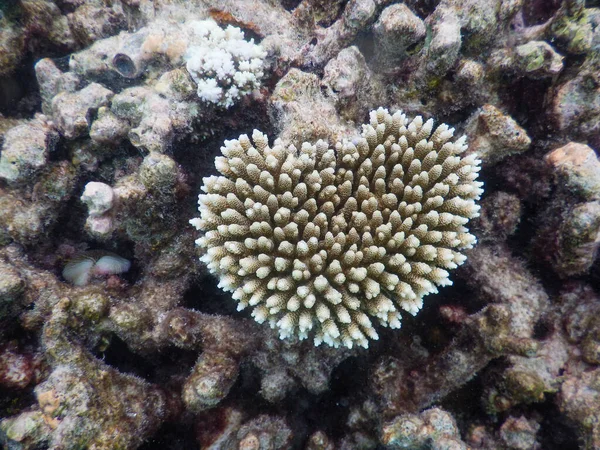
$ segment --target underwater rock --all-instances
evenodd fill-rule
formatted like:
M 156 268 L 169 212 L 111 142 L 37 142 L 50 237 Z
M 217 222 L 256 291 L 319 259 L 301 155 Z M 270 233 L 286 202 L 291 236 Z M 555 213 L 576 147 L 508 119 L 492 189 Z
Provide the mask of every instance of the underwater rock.
M 108 89 L 97 83 L 91 83 L 86 87 L 76 92 L 70 93 L 65 91 L 61 92 L 54 97 L 52 101 L 52 117 L 58 130 L 68 139 L 73 139 L 87 134 L 91 125 L 90 116 L 92 110 L 97 110 L 99 107 L 108 105 L 110 99 L 113 97 L 114 93 Z
M 384 92 L 385 88 L 381 80 L 368 66 L 363 55 L 357 47 L 352 46 L 343 50 L 334 58 L 330 60 L 324 68 L 324 73 L 321 85 L 327 89 L 327 95 L 334 99 L 337 111 L 347 120 L 358 122 L 367 115 L 369 111 L 379 105 L 385 96 Z
M 372 378 L 373 388 L 384 417 L 388 418 L 405 413 L 413 413 L 427 407 L 472 378 L 493 359 L 501 355 L 532 355 L 539 345 L 532 338 L 537 319 L 549 306 L 548 296 L 539 282 L 524 266 L 520 260 L 512 256 L 505 246 L 482 244 L 469 251 L 469 263 L 463 270 L 462 278 L 471 286 L 481 302 L 487 301 L 492 302 L 480 311 L 464 319 L 460 330 L 443 351 L 413 367 L 395 357 L 380 358 L 374 366 Z
M 254 352 L 250 359 L 255 366 L 259 369 L 262 375 L 260 392 L 261 396 L 272 403 L 276 403 L 282 400 L 300 384 L 311 393 L 317 395 L 325 393 L 328 389 L 332 371 L 344 360 L 353 354 L 351 351 L 342 351 L 325 347 L 316 348 L 308 342 L 300 343 L 293 340 L 289 342 L 280 340 L 275 332 L 267 330 L 263 347 Z
M 340 18 L 327 28 L 323 30 L 315 45 L 307 52 L 305 64 L 320 66 L 333 57 L 344 48 L 349 45 L 359 32 L 367 30 L 375 20 L 378 9 L 382 8 L 390 0 L 378 1 L 377 3 L 373 0 L 350 0 L 345 6 Z
M 0 77 L 10 74 L 19 68 L 19 64 L 30 54 L 38 56 L 49 51 L 69 52 L 74 50 L 77 44 L 72 33 L 66 16 L 54 1 L 40 0 L 23 0 L 18 2 L 12 2 L 0 11 Z
M 42 412 L 38 411 L 26 411 L 17 416 L 10 417 L 0 421 L 0 443 L 10 448 L 24 449 L 39 448 L 47 443 L 47 436 L 52 432 L 52 428 L 46 421 Z
M 420 414 L 415 414 L 400 416 L 384 424 L 382 428 L 382 443 L 389 449 L 444 449 L 449 448 L 457 450 L 468 450 L 467 446 L 460 438 L 460 434 L 454 418 L 447 412 L 439 408 L 433 408 L 424 411 Z
M 123 90 L 112 99 L 111 112 L 119 119 L 125 121 L 129 130 L 127 136 L 133 145 L 151 152 L 167 152 L 177 134 L 189 128 L 193 119 L 198 115 L 198 109 L 194 104 L 187 102 L 178 102 L 171 98 L 166 98 L 154 90 L 147 87 L 140 86 Z
M 588 146 L 580 143 L 571 142 L 566 145 L 556 149 L 546 155 L 544 158 L 546 162 L 552 169 L 557 178 L 557 182 L 563 189 L 567 189 L 569 193 L 581 196 L 584 200 L 591 200 L 600 199 L 600 162 L 594 150 Z
M 581 274 L 587 272 L 595 261 L 600 243 L 600 202 L 595 201 L 577 204 L 573 207 L 563 210 L 564 218 L 553 235 L 556 240 L 555 248 L 558 252 L 552 256 L 553 269 L 563 277 Z
M 237 448 L 241 450 L 261 450 L 265 449 L 274 450 L 284 450 L 289 448 L 292 438 L 292 432 L 284 420 L 278 417 L 262 415 L 243 424 L 239 430 L 237 436 L 239 443 Z
M 196 412 L 216 406 L 226 396 L 236 380 L 238 375 L 238 363 L 235 359 L 230 358 L 223 354 L 212 354 L 205 351 L 195 365 L 183 388 L 182 397 L 186 405 L 191 411 Z
M 108 4 L 101 1 L 94 0 L 83 2 L 76 2 L 77 6 L 72 13 L 67 14 L 67 19 L 73 35 L 82 46 L 87 46 L 98 40 L 114 35 L 119 31 L 127 28 L 128 20 L 126 8 L 128 2 L 122 2 L 117 1 Z
M 307 443 L 305 450 L 335 450 L 334 443 L 329 439 L 325 433 L 321 431 L 317 431 L 310 436 Z
M 518 125 L 514 119 L 509 116 L 504 115 L 499 109 L 492 105 L 487 104 L 482 107 L 471 117 L 466 125 L 466 131 L 470 141 L 470 148 L 469 152 L 474 152 L 480 157 L 484 165 L 492 165 L 511 155 L 522 153 L 528 150 L 531 143 L 531 139 L 525 130 Z
M 553 124 L 563 133 L 567 135 L 567 139 L 575 140 L 584 142 L 589 138 L 595 139 L 596 142 L 600 142 L 600 98 L 600 63 L 598 58 L 587 58 L 580 69 L 574 77 L 555 87 L 549 114 Z
M 385 66 L 392 66 L 405 56 L 408 48 L 415 45 L 425 37 L 426 33 L 425 25 L 421 19 L 417 16 L 403 3 L 391 5 L 385 8 L 373 26 L 373 32 L 375 40 L 375 49 L 378 61 Z
M 4 260 L 0 260 L 0 321 L 2 321 L 6 318 L 10 318 L 18 309 L 15 304 L 25 289 L 25 283 L 21 275 L 11 264 Z
M 26 40 L 26 34 L 23 29 L 15 23 L 11 23 L 9 18 L 3 14 L 0 17 L 0 76 L 3 76 L 11 72 L 19 63 L 23 57 Z
M 27 437 L 37 442 L 41 441 L 54 448 L 75 449 L 82 441 L 91 448 L 105 448 L 114 446 L 135 447 L 141 444 L 146 436 L 155 430 L 167 414 L 165 394 L 154 386 L 134 376 L 122 374 L 93 357 L 75 341 L 71 341 L 65 331 L 69 317 L 69 300 L 63 299 L 54 306 L 51 317 L 44 325 L 43 347 L 49 356 L 52 371 L 45 381 L 35 387 L 37 403 L 32 410 L 40 412 L 47 427 L 41 427 L 45 435 L 39 436 L 40 426 L 31 426 L 14 437 L 22 440 Z M 1 429 L 16 426 L 18 421 L 31 419 L 29 411 L 20 416 L 3 420 L 0 424 Z M 16 442 L 9 440 L 9 445 Z
M 110 210 L 113 206 L 114 200 L 114 194 L 112 188 L 104 183 L 96 182 L 90 182 L 86 184 L 83 194 L 80 199 L 88 207 L 89 215 L 98 216 L 103 214 Z
M 595 261 L 600 241 L 600 203 L 598 202 L 600 190 L 600 164 L 594 151 L 585 145 L 572 142 L 547 154 L 544 159 L 555 179 L 557 193 L 542 215 L 539 231 L 534 241 L 534 247 L 539 258 L 547 264 L 562 277 L 566 277 L 587 272 Z
M 5 133 L 0 154 L 0 177 L 12 184 L 30 182 L 48 163 L 49 154 L 53 151 L 58 140 L 58 135 L 46 116 L 39 114 L 32 120 L 11 128 Z
M 299 145 L 303 142 L 321 139 L 326 139 L 332 142 L 339 138 L 341 134 L 348 131 L 348 127 L 337 116 L 333 99 L 328 99 L 322 94 L 320 80 L 316 75 L 293 68 L 289 70 L 285 76 L 281 78 L 275 87 L 269 101 L 268 107 L 269 114 L 280 137 L 285 142 L 290 142 Z
M 0 209 L 3 213 L 0 217 L 0 241 L 5 243 L 13 240 L 24 245 L 30 245 L 36 243 L 53 230 L 65 204 L 70 199 L 74 189 L 77 174 L 73 166 L 64 160 L 59 162 L 50 164 L 35 180 L 28 180 L 29 184 L 23 188 L 32 191 L 33 195 L 24 197 L 20 191 L 3 190 L 0 186 Z
M 58 68 L 52 59 L 48 58 L 42 58 L 35 65 L 35 73 L 42 101 L 42 110 L 45 115 L 52 116 L 52 100 L 57 94 L 64 91 L 73 93 L 79 89 L 82 80 L 78 76 L 71 72 L 65 73 Z
M 34 360 L 34 355 L 20 351 L 14 341 L 0 346 L 0 386 L 6 389 L 22 389 L 28 386 L 35 378 L 36 364 Z
M 451 9 L 446 9 L 439 5 L 434 14 L 426 19 L 426 26 L 431 27 L 431 38 L 428 44 L 423 49 L 423 58 L 420 64 L 420 76 L 427 80 L 443 77 L 457 61 L 462 43 L 461 32 L 461 26 L 458 15 Z
M 525 76 L 532 79 L 542 79 L 550 77 L 556 77 L 563 69 L 563 57 L 559 54 L 547 43 L 543 41 L 531 41 L 527 43 L 514 48 L 508 48 L 495 52 L 491 57 L 491 64 L 505 73 L 511 73 L 517 75 Z
M 198 412 L 215 406 L 227 395 L 237 378 L 241 359 L 255 346 L 257 337 L 248 336 L 249 329 L 247 324 L 237 324 L 231 319 L 208 316 L 194 311 L 181 309 L 174 309 L 167 316 L 161 325 L 162 333 L 171 343 L 184 348 L 197 348 L 202 342 L 203 351 L 186 380 L 183 387 L 182 398 L 187 408 L 194 412 Z
M 561 388 L 558 398 L 558 404 L 562 412 L 577 425 L 577 431 L 583 442 L 584 448 L 595 448 L 600 446 L 600 428 L 599 424 L 600 398 L 600 369 L 597 368 L 579 375 L 567 376 Z
M 216 408 L 197 415 L 198 419 L 196 426 L 197 432 L 197 440 L 203 450 L 225 450 L 227 449 L 238 450 L 237 433 L 241 425 L 243 418 L 243 412 L 232 408 Z
M 482 200 L 481 205 L 480 217 L 474 220 L 473 227 L 480 241 L 486 240 L 497 241 L 504 241 L 509 236 L 513 235 L 517 229 L 521 219 L 522 209 L 522 205 L 519 199 L 516 195 L 498 191 L 488 196 Z
M 129 126 L 125 120 L 120 119 L 105 106 L 103 106 L 98 109 L 96 121 L 95 119 L 90 128 L 89 133 L 90 137 L 95 143 L 107 145 L 115 145 L 120 143 L 127 135 L 129 130 Z
M 157 192 L 165 194 L 172 193 L 175 189 L 179 173 L 177 165 L 173 159 L 165 155 L 158 153 L 151 153 L 144 158 L 140 167 L 139 174 L 140 180 L 150 192 Z
M 522 416 L 517 418 L 513 417 L 509 417 L 502 425 L 500 429 L 500 435 L 503 441 L 508 448 L 516 450 L 534 450 L 542 448 L 539 442 L 536 441 L 537 434 L 540 428 L 540 424 L 534 420 L 528 420 L 526 417 Z
M 592 24 L 590 21 L 583 1 L 577 0 L 570 0 L 565 2 L 553 18 L 547 31 L 546 38 L 554 42 L 567 53 L 577 55 L 587 53 L 591 48 L 593 32 Z
M 196 93 L 196 86 L 190 76 L 189 72 L 181 68 L 163 73 L 154 86 L 154 90 L 160 94 L 178 101 L 191 100 Z

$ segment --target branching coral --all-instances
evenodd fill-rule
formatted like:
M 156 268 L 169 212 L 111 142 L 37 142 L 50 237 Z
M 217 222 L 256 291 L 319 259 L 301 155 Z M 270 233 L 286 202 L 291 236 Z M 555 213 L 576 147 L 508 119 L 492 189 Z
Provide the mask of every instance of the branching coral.
M 475 155 L 459 156 L 467 148 L 464 137 L 452 142 L 453 130 L 443 124 L 433 130 L 433 119 L 426 122 L 419 116 L 410 121 L 400 112 L 391 115 L 385 108 L 372 112 L 360 138 L 339 143 L 332 150 L 323 140 L 314 144 L 304 143 L 299 151 L 292 145 L 286 147 L 278 140 L 270 147 L 266 136 L 255 129 L 251 140 L 244 134 L 237 140 L 226 141 L 221 149 L 224 156 L 216 159 L 216 168 L 223 175 L 205 178 L 203 189 L 206 193 L 199 196 L 200 217 L 190 222 L 205 233 L 196 243 L 207 250 L 201 259 L 220 279 L 219 287 L 232 293 L 241 310 L 251 305 L 254 319 L 278 328 L 282 339 L 296 335 L 302 340 L 312 333 L 316 346 L 323 342 L 333 346 L 368 346 L 368 338 L 379 339 L 369 316 L 376 318 L 384 326 L 400 328 L 400 309 L 415 315 L 421 308 L 423 296 L 437 291 L 437 287 L 451 284 L 447 271 L 463 263 L 466 257 L 459 251 L 472 247 L 476 240 L 464 225 L 480 211 L 475 202 L 482 193 L 482 183 L 476 181 L 480 162 Z
M 228 108 L 233 105 L 236 100 L 260 86 L 260 80 L 263 75 L 264 60 L 266 53 L 259 45 L 255 45 L 253 39 L 246 41 L 243 32 L 238 28 L 230 25 L 225 29 L 220 28 L 214 20 L 192 21 L 190 28 L 193 36 L 191 40 L 193 44 L 188 49 L 186 55 L 187 69 L 198 86 L 197 94 L 202 100 Z

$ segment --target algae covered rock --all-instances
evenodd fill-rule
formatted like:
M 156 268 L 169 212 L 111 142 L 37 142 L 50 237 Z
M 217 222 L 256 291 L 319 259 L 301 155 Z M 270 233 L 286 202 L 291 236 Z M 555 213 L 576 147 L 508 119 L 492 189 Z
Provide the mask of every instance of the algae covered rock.
M 5 133 L 0 154 L 0 177 L 10 183 L 21 183 L 31 179 L 41 171 L 48 164 L 49 154 L 53 151 L 58 139 L 58 135 L 45 116 L 40 115 L 32 120 L 11 128 Z

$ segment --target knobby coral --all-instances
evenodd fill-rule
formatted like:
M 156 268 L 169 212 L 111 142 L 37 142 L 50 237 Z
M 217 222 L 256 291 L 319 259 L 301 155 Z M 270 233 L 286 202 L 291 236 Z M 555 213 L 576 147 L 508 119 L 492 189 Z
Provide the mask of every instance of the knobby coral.
M 424 121 L 419 115 L 410 121 L 399 111 L 391 115 L 385 108 L 370 113 L 370 124 L 364 125 L 361 137 L 336 144 L 333 150 L 321 139 L 315 144 L 303 143 L 300 150 L 279 140 L 271 147 L 265 135 L 255 129 L 251 140 L 244 134 L 237 140 L 226 141 L 221 150 L 224 156 L 215 158 L 216 169 L 223 175 L 204 178 L 203 194 L 199 196 L 200 217 L 189 221 L 205 234 L 196 243 L 206 250 L 201 259 L 220 280 L 219 287 L 232 293 L 241 310 L 250 305 L 254 319 L 278 328 L 281 339 L 295 335 L 302 339 L 313 336 L 315 344 L 368 346 L 368 338 L 379 339 L 370 318 L 375 318 L 384 326 L 400 328 L 400 309 L 415 315 L 421 309 L 423 296 L 451 283 L 447 269 L 454 269 L 467 259 L 460 251 L 472 247 L 477 240 L 465 226 L 470 219 L 478 216 L 479 207 L 476 203 L 482 192 L 482 183 L 476 181 L 481 164 L 476 155 L 460 156 L 467 148 L 465 136 L 451 142 L 454 130 L 443 123 L 433 130 L 434 120 Z

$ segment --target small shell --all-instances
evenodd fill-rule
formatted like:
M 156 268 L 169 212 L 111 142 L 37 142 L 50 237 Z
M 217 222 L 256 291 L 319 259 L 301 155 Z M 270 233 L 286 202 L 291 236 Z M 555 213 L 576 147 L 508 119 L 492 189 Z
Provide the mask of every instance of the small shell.
M 109 252 L 98 250 L 94 250 L 79 254 L 67 263 L 62 272 L 62 275 L 65 280 L 76 286 L 83 286 L 87 284 L 92 276 L 103 276 L 124 273 L 130 269 L 131 261 Z
M 90 272 L 95 263 L 96 260 L 83 256 L 72 260 L 65 266 L 62 272 L 62 275 L 64 279 L 76 286 L 82 286 L 88 283 L 90 276 Z
M 106 255 L 97 260 L 93 268 L 93 273 L 96 275 L 107 275 L 118 274 L 123 273 L 128 271 L 131 265 L 130 261 L 126 259 L 116 255 Z

